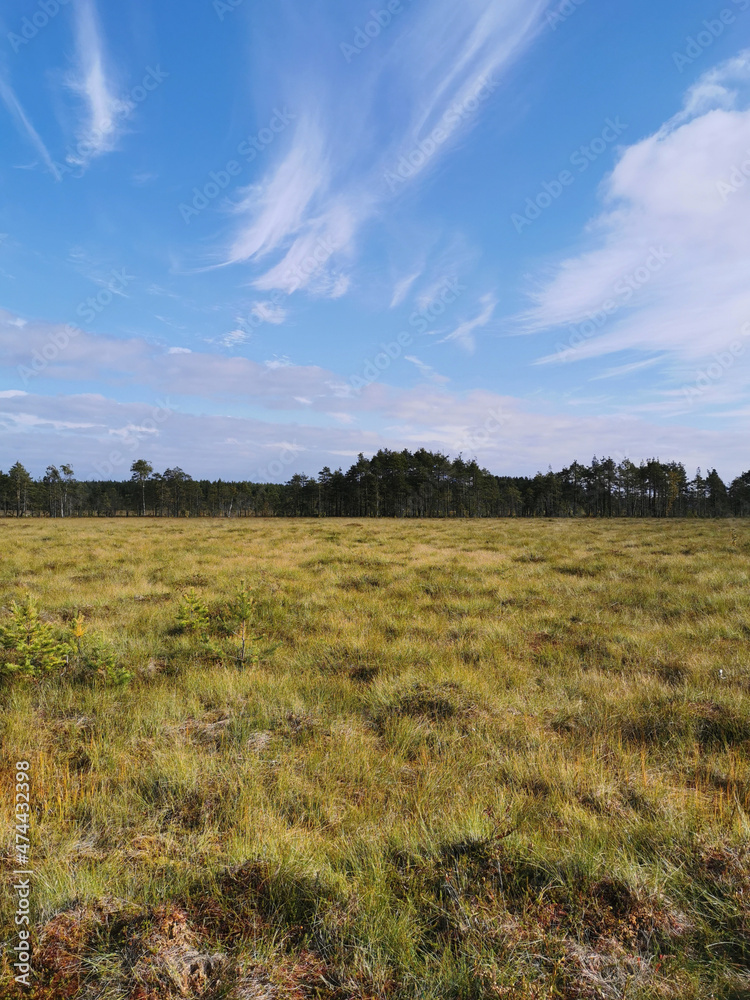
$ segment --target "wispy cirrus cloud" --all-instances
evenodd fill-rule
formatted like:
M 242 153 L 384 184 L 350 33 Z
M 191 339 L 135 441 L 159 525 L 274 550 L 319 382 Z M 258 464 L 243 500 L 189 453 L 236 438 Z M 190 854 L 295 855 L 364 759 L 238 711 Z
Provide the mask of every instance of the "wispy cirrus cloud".
M 492 294 L 486 294 L 480 300 L 481 310 L 477 316 L 470 320 L 464 321 L 450 333 L 441 339 L 439 343 L 454 341 L 469 352 L 473 352 L 476 346 L 475 331 L 486 326 L 492 320 L 497 304 L 497 300 Z
M 409 292 L 414 284 L 421 276 L 423 268 L 419 270 L 415 271 L 399 279 L 394 286 L 392 297 L 390 304 L 390 308 L 395 308 L 403 303 L 407 297 Z
M 229 263 L 252 259 L 262 259 L 281 246 L 290 233 L 298 233 L 304 224 L 312 201 L 317 195 L 326 192 L 330 171 L 324 153 L 322 132 L 314 120 L 306 119 L 300 126 L 295 145 L 275 170 L 260 183 L 246 188 L 244 198 L 236 205 L 235 212 L 249 221 L 238 232 L 229 252 Z
M 403 359 L 415 366 L 425 381 L 433 383 L 437 385 L 443 385 L 450 382 L 450 378 L 439 373 L 431 366 L 423 361 L 418 357 L 414 355 L 405 355 Z
M 750 318 L 750 250 L 747 239 L 750 226 L 750 56 L 750 49 L 707 72 L 686 94 L 683 108 L 654 134 L 625 149 L 602 189 L 605 210 L 590 223 L 583 252 L 563 260 L 543 279 L 522 322 L 527 333 L 568 326 L 582 334 L 573 351 L 556 353 L 540 360 L 547 362 L 579 360 L 625 351 L 646 353 L 665 352 L 661 359 L 672 371 L 662 395 L 682 395 L 669 384 L 690 377 L 691 366 L 736 342 Z M 720 391 L 736 395 L 741 382 L 750 387 L 749 367 L 739 361 L 721 382 Z M 637 361 L 613 373 L 636 370 Z M 650 360 L 640 363 L 640 368 L 656 363 Z
M 620 378 L 653 366 L 659 364 L 663 359 L 662 355 L 656 357 L 647 359 L 610 368 L 591 378 L 590 381 L 596 381 L 614 378 Z
M 254 303 L 251 312 L 264 322 L 274 325 L 280 325 L 284 323 L 288 315 L 286 309 L 273 301 L 259 301 Z
M 76 69 L 68 78 L 68 85 L 83 100 L 85 115 L 77 134 L 77 147 L 67 155 L 68 162 L 86 168 L 93 159 L 113 150 L 122 131 L 123 122 L 133 110 L 133 102 L 115 95 L 111 68 L 107 63 L 102 33 L 94 0 L 78 0 L 75 7 Z
M 57 181 L 61 180 L 61 176 L 50 155 L 44 143 L 24 110 L 13 89 L 0 73 L 0 95 L 19 132 L 28 139 L 37 152 L 47 168 Z
M 291 292 L 301 288 L 326 297 L 339 297 L 348 287 L 347 273 L 364 230 L 397 194 L 385 177 L 410 150 L 428 150 L 418 171 L 404 181 L 404 191 L 447 155 L 457 135 L 468 128 L 479 113 L 476 92 L 499 77 L 529 45 L 541 23 L 548 0 L 465 0 L 461 5 L 448 0 L 436 0 L 431 5 L 410 7 L 382 40 L 377 59 L 364 56 L 350 64 L 321 62 L 320 47 L 308 48 L 308 63 L 300 55 L 301 50 L 287 34 L 284 46 L 269 63 L 278 75 L 278 93 L 300 112 L 290 147 L 259 183 L 247 188 L 236 209 L 239 222 L 224 257 L 226 263 L 247 262 L 262 268 L 273 255 L 277 259 L 254 279 L 257 287 Z M 331 35 L 330 23 L 315 28 L 331 38 L 331 52 L 337 52 L 339 39 Z M 407 285 L 394 292 L 396 304 Z M 289 32 L 303 29 L 294 21 Z M 324 15 L 311 8 L 312 19 Z M 435 129 L 440 129 L 440 141 L 434 141 Z M 312 26 L 304 24 L 306 36 Z

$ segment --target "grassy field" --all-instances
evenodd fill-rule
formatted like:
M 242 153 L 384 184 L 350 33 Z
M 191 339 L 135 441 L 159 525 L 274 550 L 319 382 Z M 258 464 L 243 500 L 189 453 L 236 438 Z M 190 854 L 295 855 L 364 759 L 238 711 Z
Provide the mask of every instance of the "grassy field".
M 2 718 L 0 938 L 12 946 L 16 896 L 12 889 L 15 761 L 30 761 L 35 987 L 16 990 L 7 950 L 0 968 L 0 995 L 49 1000 L 140 1000 L 186 996 L 248 1000 L 279 998 L 673 998 L 683 1000 L 750 998 L 750 524 L 743 522 L 534 522 L 164 521 L 0 521 L 0 625 L 31 594 L 44 620 L 62 636 L 80 613 L 84 639 L 134 676 L 127 685 L 121 672 L 7 681 L 0 689 Z M 242 662 L 242 619 L 249 619 Z

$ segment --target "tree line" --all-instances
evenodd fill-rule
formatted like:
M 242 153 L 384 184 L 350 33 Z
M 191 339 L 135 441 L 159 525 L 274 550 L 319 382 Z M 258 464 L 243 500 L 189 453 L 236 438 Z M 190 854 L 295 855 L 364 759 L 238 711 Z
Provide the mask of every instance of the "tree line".
M 503 517 L 750 517 L 750 471 L 727 485 L 714 469 L 690 477 L 681 463 L 653 459 L 639 463 L 594 458 L 589 466 L 576 462 L 560 471 L 539 472 L 534 477 L 496 476 L 474 462 L 420 449 L 415 452 L 382 450 L 369 459 L 362 455 L 346 472 L 325 467 L 316 477 L 296 474 L 286 484 L 194 479 L 177 466 L 158 473 L 146 459 L 133 462 L 128 481 L 77 481 L 71 464 L 49 465 L 44 476 L 34 479 L 19 461 L 5 473 L 0 470 L 0 509 L 6 517 L 87 517 L 91 516 L 330 517 L 492 518 Z

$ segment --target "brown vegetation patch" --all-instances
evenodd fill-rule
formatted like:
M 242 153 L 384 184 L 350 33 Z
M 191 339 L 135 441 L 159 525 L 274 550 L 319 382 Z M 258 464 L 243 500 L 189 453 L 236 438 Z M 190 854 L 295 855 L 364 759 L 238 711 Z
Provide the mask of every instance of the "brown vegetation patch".
M 154 908 L 137 908 L 118 900 L 103 900 L 89 905 L 76 905 L 52 918 L 41 928 L 34 960 L 37 982 L 31 995 L 36 1000 L 92 1000 L 101 995 L 117 995 L 126 1000 L 162 1000 L 212 996 L 228 966 L 225 955 L 211 953 L 204 948 L 185 911 L 173 905 Z
M 179 726 L 177 731 L 188 736 L 193 742 L 210 749 L 219 749 L 227 739 L 229 729 L 233 719 L 221 712 L 218 713 L 211 713 L 199 720 L 192 718 L 186 720 L 183 724 Z

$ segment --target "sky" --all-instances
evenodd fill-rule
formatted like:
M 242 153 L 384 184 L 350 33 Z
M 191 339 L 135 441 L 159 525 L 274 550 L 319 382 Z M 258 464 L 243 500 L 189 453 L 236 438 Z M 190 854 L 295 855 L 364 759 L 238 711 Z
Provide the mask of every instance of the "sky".
M 128 478 L 131 462 L 144 457 L 160 470 L 178 465 L 194 477 L 273 481 L 353 464 L 360 452 L 423 447 L 473 459 L 497 474 L 529 474 L 597 457 L 676 460 L 732 478 L 750 467 L 750 0 L 630 0 L 234 0 L 19 0 L 0 11 L 0 469 L 20 460 L 37 476 L 50 464 L 71 463 L 79 479 Z

